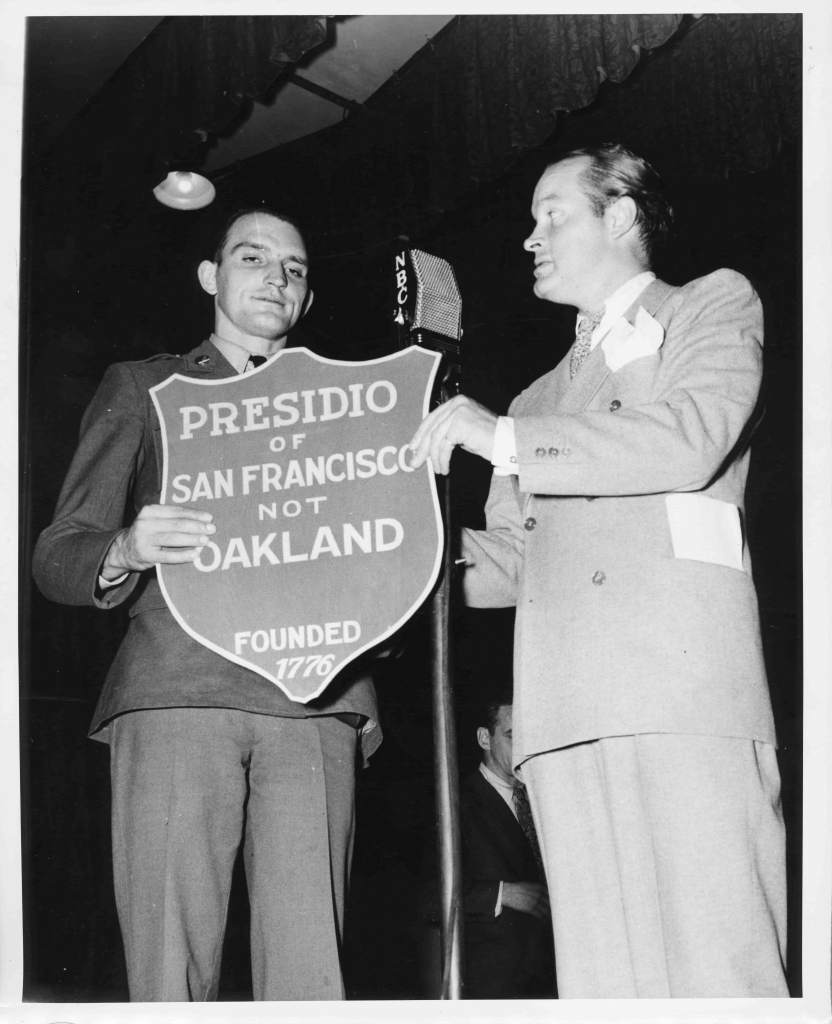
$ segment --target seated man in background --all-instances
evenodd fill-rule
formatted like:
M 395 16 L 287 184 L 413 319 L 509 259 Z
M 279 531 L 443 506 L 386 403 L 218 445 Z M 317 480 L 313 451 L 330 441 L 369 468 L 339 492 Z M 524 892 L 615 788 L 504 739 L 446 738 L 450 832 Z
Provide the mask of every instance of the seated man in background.
M 465 922 L 464 940 L 465 952 L 464 994 L 468 998 L 550 997 L 556 994 L 548 896 L 525 788 L 512 771 L 512 709 L 510 696 L 484 705 L 478 718 L 477 741 L 482 753 L 479 767 L 463 780 L 460 793 L 460 814 Z

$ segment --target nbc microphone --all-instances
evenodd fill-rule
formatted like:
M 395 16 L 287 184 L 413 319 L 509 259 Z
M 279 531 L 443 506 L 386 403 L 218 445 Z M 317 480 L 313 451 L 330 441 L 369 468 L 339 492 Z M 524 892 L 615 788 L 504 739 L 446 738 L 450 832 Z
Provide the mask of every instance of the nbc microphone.
M 444 356 L 448 371 L 458 370 L 461 358 L 461 297 L 453 269 L 447 261 L 418 249 L 406 248 L 407 239 L 399 239 L 403 245 L 394 254 L 394 308 L 393 319 L 396 329 L 398 347 L 416 344 L 438 351 Z

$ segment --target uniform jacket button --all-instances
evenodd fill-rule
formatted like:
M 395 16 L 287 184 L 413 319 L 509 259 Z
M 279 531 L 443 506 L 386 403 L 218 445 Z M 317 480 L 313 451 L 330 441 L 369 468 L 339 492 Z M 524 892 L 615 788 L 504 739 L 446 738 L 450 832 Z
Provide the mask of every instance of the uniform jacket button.
M 530 516 L 525 519 L 524 523 L 524 527 L 527 531 L 531 531 L 535 529 L 537 522 L 535 518 Z
M 621 408 L 621 403 L 619 399 L 614 399 L 610 402 L 609 409 L 612 412 L 614 412 Z
M 550 447 L 548 451 L 549 456 L 553 457 L 557 457 L 559 454 L 559 450 L 555 447 Z
M 546 449 L 542 447 L 535 448 L 535 455 L 540 458 L 544 457 L 546 454 Z
M 602 585 L 606 579 L 606 574 L 602 571 L 598 570 L 593 574 L 592 579 L 592 583 L 598 586 Z

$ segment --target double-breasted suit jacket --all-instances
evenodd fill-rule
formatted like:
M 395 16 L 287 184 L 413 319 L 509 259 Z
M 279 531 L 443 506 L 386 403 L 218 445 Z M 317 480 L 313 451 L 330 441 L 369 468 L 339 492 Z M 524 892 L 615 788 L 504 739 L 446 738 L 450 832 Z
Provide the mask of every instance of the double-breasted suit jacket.
M 171 614 L 160 591 L 155 570 L 131 574 L 123 584 L 100 592 L 97 586 L 102 559 L 116 534 L 146 505 L 160 502 L 162 451 L 160 425 L 148 390 L 175 372 L 194 378 L 214 379 L 232 376 L 236 372 L 209 340 L 185 355 L 162 355 L 146 360 L 113 364 L 107 371 L 82 421 L 79 444 L 60 495 L 52 524 L 42 533 L 35 548 L 33 571 L 44 595 L 60 603 L 110 608 L 129 601 L 130 626 L 109 672 L 90 729 L 106 740 L 106 723 L 125 711 L 180 706 L 225 707 L 288 717 L 347 713 L 365 716 L 371 726 L 362 733 L 363 753 L 367 757 L 380 741 L 374 688 L 369 678 L 344 672 L 319 699 L 306 705 L 291 701 L 279 688 L 256 673 L 219 656 L 187 635 Z
M 655 279 L 624 314 L 629 327 L 597 345 L 572 381 L 567 357 L 513 401 L 518 473 L 494 476 L 486 508 L 486 531 L 464 531 L 465 587 L 469 604 L 486 607 L 516 605 L 513 750 L 517 764 L 538 753 L 601 737 L 656 732 L 751 738 L 774 743 L 775 737 L 761 647 L 757 604 L 744 528 L 744 495 L 748 463 L 748 438 L 761 384 L 763 309 L 749 282 L 735 271 L 721 270 L 677 288 Z M 644 323 L 652 330 L 652 344 L 645 344 Z

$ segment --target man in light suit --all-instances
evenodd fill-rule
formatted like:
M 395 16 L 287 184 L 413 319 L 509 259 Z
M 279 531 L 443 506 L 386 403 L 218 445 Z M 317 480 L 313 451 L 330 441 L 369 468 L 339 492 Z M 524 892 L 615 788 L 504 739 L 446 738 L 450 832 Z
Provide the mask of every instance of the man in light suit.
M 480 765 L 463 780 L 460 792 L 460 831 L 461 835 L 465 954 L 464 991 L 466 998 L 476 999 L 553 997 L 555 990 L 549 908 L 545 883 L 532 840 L 520 818 L 523 787 L 513 773 L 512 744 L 512 708 L 510 695 L 483 705 L 476 734 L 481 753 Z
M 60 495 L 53 522 L 38 538 L 33 571 L 42 592 L 53 601 L 109 609 L 129 602 L 130 624 L 99 699 L 89 733 L 110 746 L 114 878 L 131 1001 L 216 999 L 233 864 L 242 842 L 251 913 L 252 984 L 256 1000 L 343 999 L 340 951 L 353 838 L 356 755 L 369 756 L 381 740 L 372 681 L 345 672 L 314 702 L 299 705 L 261 676 L 226 659 L 192 639 L 175 620 L 160 592 L 155 566 L 193 560 L 215 531 L 208 509 L 160 504 L 162 440 L 149 389 L 175 373 L 207 381 L 241 374 L 280 351 L 311 301 L 305 243 L 294 222 L 281 213 L 259 208 L 232 217 L 212 259 L 202 260 L 197 271 L 201 286 L 214 299 L 214 332 L 191 352 L 111 365 L 83 418 L 79 444 Z
M 464 531 L 465 589 L 471 605 L 516 605 L 514 720 L 514 760 L 527 784 L 543 853 L 552 910 L 559 993 L 562 997 L 666 997 L 785 996 L 785 852 L 775 740 L 743 514 L 750 427 L 760 387 L 763 331 L 761 303 L 746 279 L 725 269 L 673 288 L 650 273 L 651 249 L 669 225 L 670 212 L 659 177 L 647 162 L 619 145 L 573 151 L 544 171 L 532 198 L 533 231 L 523 245 L 534 258 L 534 294 L 578 309 L 575 346 L 565 359 L 516 398 L 505 418 L 460 395 L 432 412 L 413 439 L 415 464 L 430 458 L 437 472 L 446 472 L 457 444 L 495 464 L 484 531 Z

